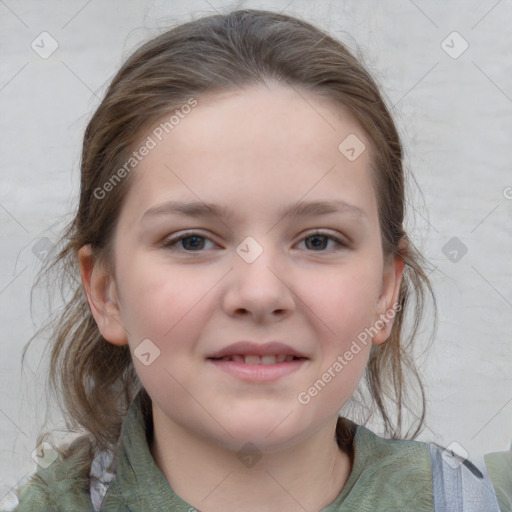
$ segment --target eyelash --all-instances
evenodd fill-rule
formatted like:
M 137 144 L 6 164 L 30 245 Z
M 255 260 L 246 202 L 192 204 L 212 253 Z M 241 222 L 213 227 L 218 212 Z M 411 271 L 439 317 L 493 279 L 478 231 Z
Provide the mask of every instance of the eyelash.
M 194 251 L 184 250 L 186 249 L 181 250 L 174 247 L 179 241 L 189 238 L 197 237 L 212 241 L 207 237 L 197 232 L 189 231 L 181 235 L 169 237 L 162 243 L 162 247 L 172 251 L 183 252 L 190 254 L 204 252 L 204 250 Z M 321 236 L 334 241 L 337 244 L 338 248 L 347 248 L 348 244 L 339 238 L 325 232 L 318 230 L 309 233 L 300 240 L 301 242 L 309 238 L 317 236 Z M 323 250 L 315 251 L 313 250 L 309 252 L 331 252 L 328 250 Z

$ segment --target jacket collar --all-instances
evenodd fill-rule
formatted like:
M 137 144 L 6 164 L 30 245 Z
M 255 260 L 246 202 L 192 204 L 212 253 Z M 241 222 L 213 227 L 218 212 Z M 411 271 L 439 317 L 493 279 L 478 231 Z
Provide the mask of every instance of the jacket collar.
M 142 389 L 131 404 L 122 426 L 116 464 L 116 478 L 109 487 L 102 506 L 102 512 L 116 512 L 120 510 L 134 512 L 148 512 L 148 510 L 163 510 L 171 512 L 192 512 L 197 510 L 174 493 L 167 480 L 153 458 L 149 448 L 153 430 L 151 402 L 146 392 Z M 348 480 L 338 496 L 323 512 L 339 511 L 343 505 L 343 510 L 360 510 L 360 503 L 365 494 L 365 489 L 376 488 L 375 504 L 379 501 L 379 494 L 389 488 L 389 479 L 393 479 L 394 471 L 389 471 L 389 466 L 401 469 L 401 474 L 409 475 L 411 485 L 405 485 L 404 499 L 425 501 L 423 510 L 432 510 L 431 486 L 432 482 L 430 460 L 428 448 L 424 443 L 383 439 L 361 426 L 348 422 L 348 434 L 355 434 L 353 439 L 354 457 L 352 471 Z
M 102 508 L 103 512 L 126 510 L 133 512 L 146 512 L 150 510 L 166 510 L 174 512 L 190 512 L 193 508 L 174 493 L 164 475 L 153 459 L 149 446 L 152 433 L 152 418 L 150 402 L 145 391 L 141 390 L 137 395 L 131 405 L 123 422 L 118 449 L 116 464 L 116 477 L 107 491 Z

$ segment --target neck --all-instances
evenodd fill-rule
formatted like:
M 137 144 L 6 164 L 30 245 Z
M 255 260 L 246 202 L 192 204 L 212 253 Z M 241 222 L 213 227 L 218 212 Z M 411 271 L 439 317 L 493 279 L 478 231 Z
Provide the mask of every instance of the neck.
M 247 512 L 275 511 L 286 512 L 320 511 L 332 502 L 342 490 L 350 474 L 352 463 L 349 454 L 340 450 L 335 439 L 336 422 L 330 423 L 306 440 L 285 449 L 271 452 L 259 457 L 257 452 L 246 456 L 222 447 L 211 441 L 193 435 L 170 421 L 163 413 L 153 407 L 154 434 L 150 449 L 153 457 L 175 493 L 188 503 L 203 512 L 229 512 L 243 510 Z

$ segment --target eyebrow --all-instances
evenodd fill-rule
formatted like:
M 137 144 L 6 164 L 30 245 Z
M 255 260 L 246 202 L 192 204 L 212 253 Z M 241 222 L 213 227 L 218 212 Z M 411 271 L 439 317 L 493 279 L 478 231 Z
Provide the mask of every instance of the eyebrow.
M 169 201 L 153 207 L 146 211 L 142 217 L 141 222 L 148 218 L 163 215 L 175 215 L 195 217 L 205 217 L 214 215 L 220 218 L 231 219 L 235 217 L 235 212 L 228 207 L 215 204 L 198 201 Z M 337 213 L 342 213 L 349 214 L 358 218 L 362 219 L 367 217 L 366 213 L 360 208 L 341 200 L 324 200 L 322 201 L 300 202 L 285 207 L 278 214 L 279 218 L 315 216 Z

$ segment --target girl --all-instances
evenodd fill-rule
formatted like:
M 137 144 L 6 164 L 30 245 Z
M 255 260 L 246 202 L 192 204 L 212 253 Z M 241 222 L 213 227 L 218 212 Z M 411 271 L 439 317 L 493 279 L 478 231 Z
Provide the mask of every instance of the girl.
M 426 292 L 432 293 L 422 258 L 404 232 L 404 182 L 401 145 L 395 126 L 373 79 L 342 44 L 302 20 L 266 11 L 245 10 L 205 18 L 176 27 L 140 47 L 121 68 L 87 127 L 83 142 L 80 201 L 77 214 L 62 238 L 65 244 L 51 268 L 61 264 L 70 277 L 82 276 L 55 332 L 50 371 L 51 383 L 60 394 L 71 427 L 86 431 L 67 448 L 56 447 L 50 463 L 48 444 L 39 443 L 40 465 L 31 482 L 19 490 L 19 511 L 228 511 L 485 510 L 507 510 L 510 494 L 503 456 L 488 459 L 492 482 L 485 464 L 475 465 L 435 446 L 413 441 L 422 428 L 425 412 L 424 392 L 409 353 L 420 321 Z M 381 417 L 387 439 L 338 414 L 363 379 L 359 403 L 369 397 Z M 414 291 L 416 302 L 408 337 L 404 315 Z M 408 428 L 403 414 L 418 402 L 420 407 Z M 417 382 L 418 399 L 405 376 L 410 373 Z

